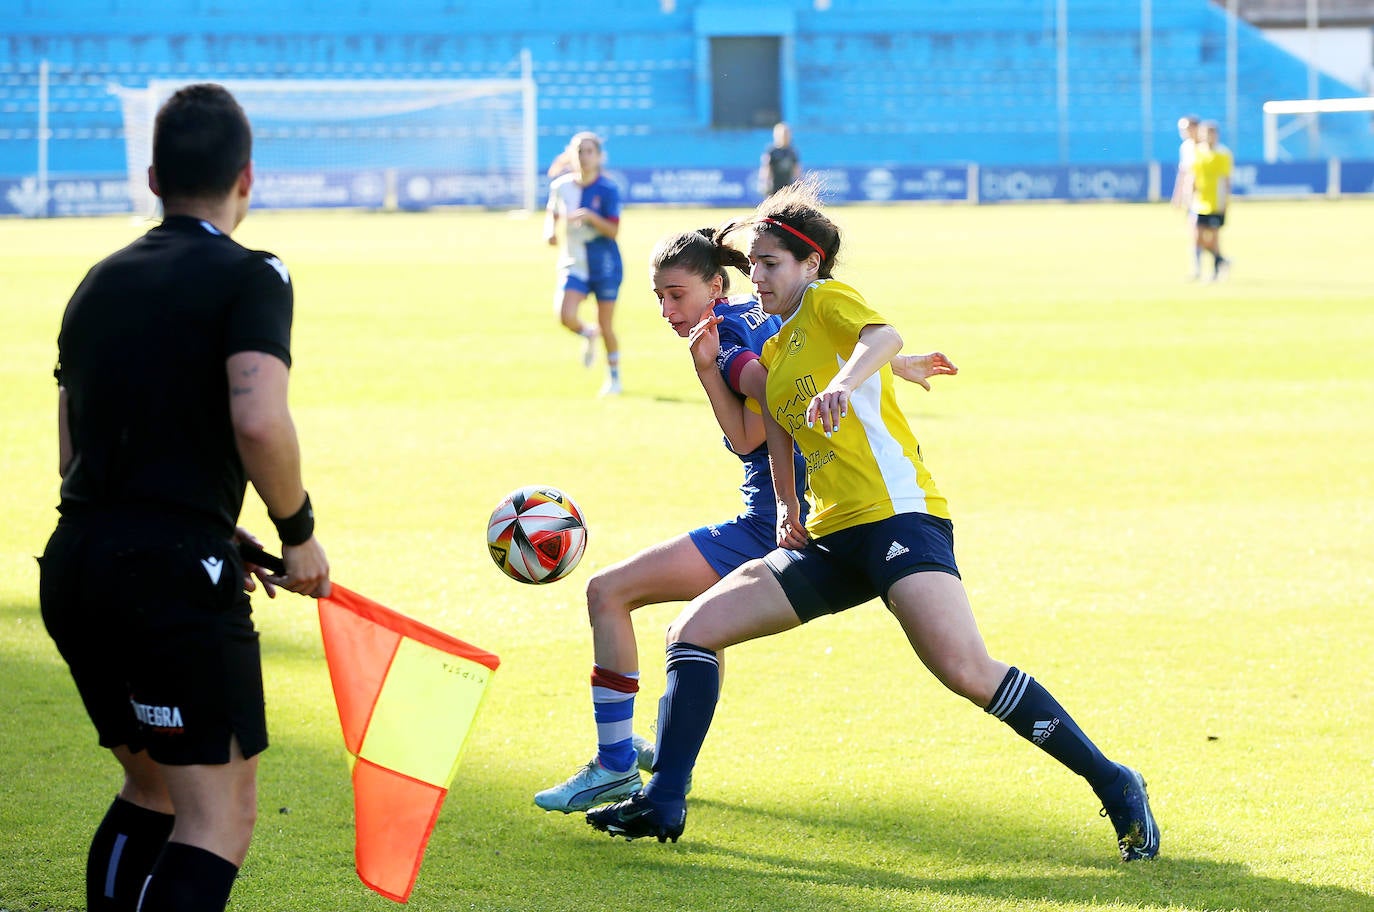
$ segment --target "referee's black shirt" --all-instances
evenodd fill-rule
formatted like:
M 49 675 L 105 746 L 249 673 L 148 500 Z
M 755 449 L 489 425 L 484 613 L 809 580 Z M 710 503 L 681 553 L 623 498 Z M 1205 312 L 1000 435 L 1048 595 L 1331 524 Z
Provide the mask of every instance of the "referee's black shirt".
M 242 506 L 248 479 L 236 448 L 230 416 L 226 358 L 243 350 L 273 354 L 289 366 L 293 294 L 287 268 L 270 253 L 248 250 L 206 222 L 187 216 L 171 216 L 134 243 L 92 267 L 66 307 L 58 342 L 57 380 L 66 389 L 73 460 L 61 486 L 61 514 L 73 518 L 93 512 L 129 511 L 179 517 L 232 535 Z

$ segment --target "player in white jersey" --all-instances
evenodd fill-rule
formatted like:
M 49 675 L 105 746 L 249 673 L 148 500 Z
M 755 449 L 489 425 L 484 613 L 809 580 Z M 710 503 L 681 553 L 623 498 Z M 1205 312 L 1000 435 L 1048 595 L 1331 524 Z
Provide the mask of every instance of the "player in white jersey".
M 1188 234 L 1192 248 L 1193 266 L 1191 278 L 1195 280 L 1200 277 L 1202 248 L 1196 243 L 1194 226 L 1197 217 L 1193 205 L 1193 166 L 1199 130 L 1200 120 L 1196 115 L 1186 115 L 1180 118 L 1177 125 L 1180 139 L 1177 169 L 1171 203 L 1175 208 L 1185 209 L 1187 219 Z
M 583 364 L 589 368 L 593 362 L 595 339 L 599 333 L 605 346 L 608 374 L 601 395 L 615 395 L 621 392 L 618 342 L 613 325 L 613 315 L 624 270 L 617 241 L 621 210 L 619 188 L 603 175 L 604 150 L 599 136 L 586 132 L 576 134 L 550 169 L 551 184 L 545 223 L 545 239 L 550 246 L 559 244 L 557 226 L 560 220 L 566 222 L 558 262 L 559 275 L 554 304 L 564 326 L 584 339 Z M 580 305 L 589 294 L 596 296 L 598 307 L 598 325 L 583 324 L 577 313 Z
M 830 275 L 841 242 L 838 228 L 822 213 L 815 186 L 805 182 L 782 189 L 763 202 L 750 222 L 751 280 L 765 312 L 781 316 L 784 324 L 762 351 L 763 383 L 745 391 L 768 406 L 765 412 L 770 454 L 790 453 L 794 441 L 806 458 L 812 514 L 804 529 L 787 459 L 773 458 L 773 477 L 779 501 L 779 548 L 739 568 L 689 604 L 668 629 L 667 687 L 660 711 L 654 774 L 641 793 L 587 815 L 590 825 L 614 835 L 677 840 L 686 825 L 685 783 L 709 729 L 718 692 L 717 652 L 736 643 L 776 634 L 879 597 L 901 624 L 919 658 L 947 688 L 986 710 L 1089 782 L 1112 821 L 1123 861 L 1155 857 L 1160 840 L 1140 773 L 1105 757 L 1047 690 L 1027 674 L 988 655 L 953 558 L 953 531 L 945 501 L 924 466 L 917 441 L 895 400 L 888 362 L 902 347 L 900 334 L 853 289 Z

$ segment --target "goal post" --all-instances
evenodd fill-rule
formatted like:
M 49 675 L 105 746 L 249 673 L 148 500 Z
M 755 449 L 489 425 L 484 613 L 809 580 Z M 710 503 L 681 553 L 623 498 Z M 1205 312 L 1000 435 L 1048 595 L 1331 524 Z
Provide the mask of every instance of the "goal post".
M 1300 130 L 1319 131 L 1319 116 L 1325 114 L 1344 114 L 1366 112 L 1374 112 L 1374 97 L 1278 100 L 1263 103 L 1263 130 L 1264 160 L 1271 163 L 1292 157 L 1283 149 L 1282 141 Z M 1280 116 L 1294 118 L 1284 123 L 1280 123 Z
M 130 193 L 136 212 L 155 213 L 157 202 L 147 187 L 147 169 L 151 161 L 153 125 L 157 110 L 178 89 L 193 82 L 215 81 L 229 90 L 242 105 L 254 131 L 255 204 L 265 207 L 358 206 L 369 208 L 427 208 L 433 205 L 473 205 L 497 208 L 535 210 L 538 179 L 536 158 L 536 90 L 526 62 L 523 77 L 494 79 L 240 79 L 151 80 L 146 87 L 110 86 L 122 104 Z

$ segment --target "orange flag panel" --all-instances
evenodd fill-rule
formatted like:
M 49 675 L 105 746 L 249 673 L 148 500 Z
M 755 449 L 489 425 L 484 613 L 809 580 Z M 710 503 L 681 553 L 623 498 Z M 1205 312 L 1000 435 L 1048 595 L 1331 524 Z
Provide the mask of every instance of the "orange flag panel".
M 404 903 L 412 891 L 426 847 L 477 712 L 499 661 L 498 657 L 334 584 L 332 594 L 318 602 L 324 647 L 347 750 L 353 759 L 357 868 L 360 880 L 382 895 Z

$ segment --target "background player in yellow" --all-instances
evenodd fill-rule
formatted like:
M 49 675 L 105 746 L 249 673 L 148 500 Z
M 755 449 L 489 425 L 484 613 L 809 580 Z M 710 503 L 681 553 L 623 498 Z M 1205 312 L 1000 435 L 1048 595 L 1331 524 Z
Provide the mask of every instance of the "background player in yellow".
M 1211 253 L 1214 259 L 1212 281 L 1223 278 L 1229 273 L 1230 261 L 1220 252 L 1219 233 L 1225 222 L 1225 215 L 1230 199 L 1233 162 L 1230 150 L 1219 142 L 1219 130 L 1216 121 L 1204 121 L 1200 126 L 1192 167 L 1193 181 L 1193 208 L 1195 213 L 1196 246 Z

